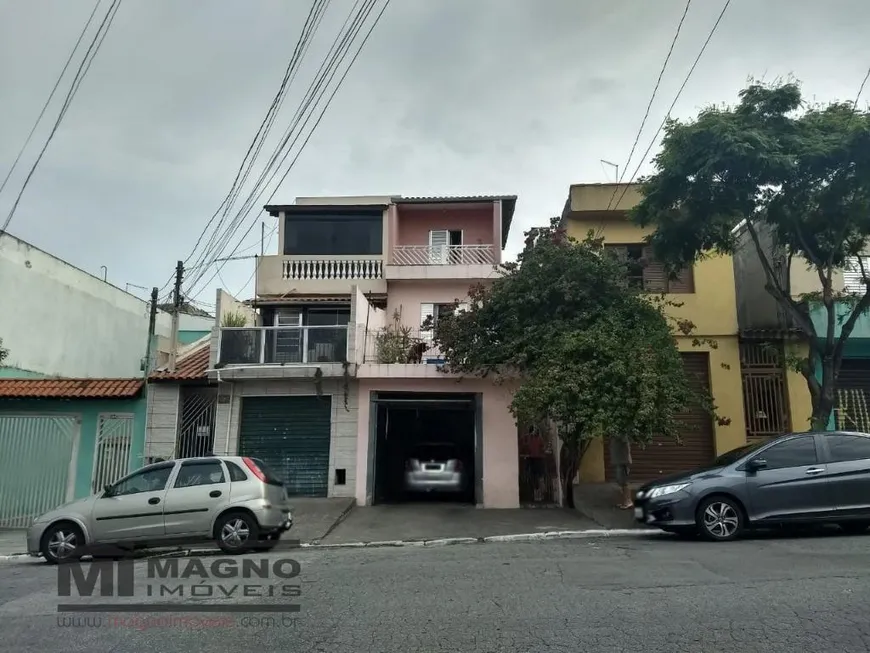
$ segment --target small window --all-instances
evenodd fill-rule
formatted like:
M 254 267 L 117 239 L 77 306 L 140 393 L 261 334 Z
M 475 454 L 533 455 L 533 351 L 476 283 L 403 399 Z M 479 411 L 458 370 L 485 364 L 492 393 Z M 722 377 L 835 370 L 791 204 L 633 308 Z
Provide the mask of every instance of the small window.
M 142 470 L 120 481 L 114 486 L 112 496 L 123 496 L 149 492 L 163 491 L 165 488 L 174 465 L 170 464 L 164 466 Z
M 248 480 L 248 476 L 245 473 L 239 466 L 234 463 L 229 461 L 224 461 L 227 467 L 229 472 L 230 480 L 233 482 L 245 481 Z
M 829 435 L 825 437 L 831 456 L 831 462 L 841 462 L 863 460 L 870 459 L 870 438 L 866 437 L 847 435 Z
M 189 463 L 183 464 L 175 481 L 174 488 L 184 488 L 205 485 L 219 484 L 225 482 L 225 477 L 220 461 L 211 461 L 202 463 Z
M 810 436 L 804 436 L 779 443 L 760 453 L 757 457 L 766 461 L 768 469 L 776 469 L 807 466 L 816 464 L 818 460 L 815 444 L 814 437 Z

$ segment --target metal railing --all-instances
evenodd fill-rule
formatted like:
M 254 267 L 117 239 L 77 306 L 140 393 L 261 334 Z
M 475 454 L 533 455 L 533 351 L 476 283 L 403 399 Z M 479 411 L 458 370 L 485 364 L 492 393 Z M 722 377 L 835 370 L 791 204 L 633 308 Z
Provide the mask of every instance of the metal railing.
M 222 327 L 220 331 L 217 362 L 221 365 L 298 364 L 341 362 L 348 360 L 347 344 L 348 326 L 257 327 Z
M 282 262 L 282 278 L 286 280 L 351 280 L 374 280 L 383 278 L 383 259 L 331 258 L 285 258 Z
M 468 245 L 451 246 L 443 245 L 428 246 L 420 245 L 405 245 L 395 246 L 392 251 L 391 264 L 396 265 L 495 265 L 494 245 L 475 244 L 477 245 Z
M 392 326 L 382 329 L 370 330 L 365 333 L 365 351 L 364 362 L 369 363 L 392 364 L 435 364 L 443 362 L 443 357 L 433 340 L 434 335 L 433 331 Z

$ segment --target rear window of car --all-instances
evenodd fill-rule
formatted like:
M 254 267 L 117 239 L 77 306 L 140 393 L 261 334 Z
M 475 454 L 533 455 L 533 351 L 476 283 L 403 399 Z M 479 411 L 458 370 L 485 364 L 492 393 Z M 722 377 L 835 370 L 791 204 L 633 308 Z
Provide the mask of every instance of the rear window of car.
M 432 445 L 422 445 L 417 447 L 412 450 L 412 456 L 417 459 L 422 460 L 428 460 L 443 461 L 457 458 L 457 453 L 455 447 L 448 445 L 441 445 L 436 444 Z
M 240 481 L 244 481 L 248 480 L 248 476 L 246 474 L 239 466 L 234 463 L 230 461 L 224 461 L 228 469 L 231 481 L 235 482 Z

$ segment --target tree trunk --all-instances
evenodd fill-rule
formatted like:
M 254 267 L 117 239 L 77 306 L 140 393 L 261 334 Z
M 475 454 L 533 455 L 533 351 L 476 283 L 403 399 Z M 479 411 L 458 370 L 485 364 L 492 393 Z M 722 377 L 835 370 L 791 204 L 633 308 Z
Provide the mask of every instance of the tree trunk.
M 559 468 L 560 482 L 562 490 L 563 506 L 573 509 L 575 508 L 573 489 L 573 482 L 576 475 L 579 463 L 579 452 L 576 443 L 563 441 L 560 451 L 560 463 Z
M 828 429 L 828 425 L 830 420 L 834 405 L 832 394 L 828 389 L 824 389 L 821 395 L 813 408 L 811 419 L 811 429 L 815 431 L 824 431 Z

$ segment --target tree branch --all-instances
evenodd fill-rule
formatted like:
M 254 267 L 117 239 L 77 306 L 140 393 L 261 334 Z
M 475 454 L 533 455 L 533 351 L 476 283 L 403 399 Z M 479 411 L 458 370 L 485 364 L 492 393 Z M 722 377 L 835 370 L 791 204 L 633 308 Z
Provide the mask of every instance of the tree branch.
M 746 223 L 748 231 L 752 239 L 766 276 L 771 295 L 784 306 L 788 309 L 797 322 L 809 337 L 812 346 L 817 336 L 813 323 L 802 311 L 798 303 L 794 301 L 790 295 L 786 294 L 775 274 L 760 241 L 758 234 L 751 220 L 747 218 Z

